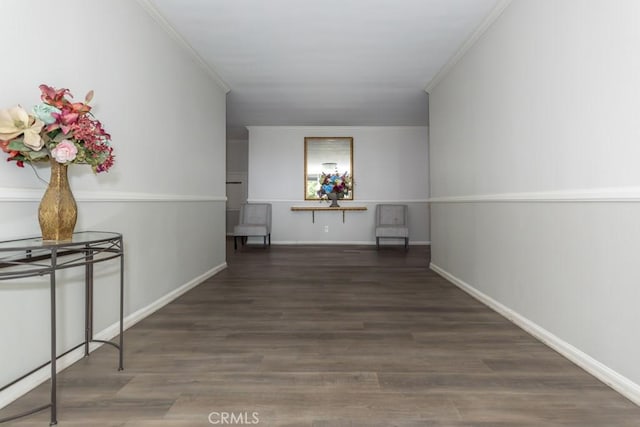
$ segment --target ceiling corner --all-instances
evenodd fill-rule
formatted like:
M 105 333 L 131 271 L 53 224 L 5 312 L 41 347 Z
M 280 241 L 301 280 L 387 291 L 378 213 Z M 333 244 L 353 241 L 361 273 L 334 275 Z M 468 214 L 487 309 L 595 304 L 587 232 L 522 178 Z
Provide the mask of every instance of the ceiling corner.
M 425 92 L 430 93 L 451 69 L 491 26 L 501 15 L 513 0 L 498 0 L 492 9 L 474 31 L 469 36 L 459 49 L 456 52 L 429 82 L 424 88 Z
M 212 66 L 205 61 L 185 39 L 166 19 L 155 6 L 151 0 L 135 0 L 154 20 L 167 34 L 177 42 L 179 46 L 192 56 L 196 61 L 216 84 L 226 93 L 230 92 L 231 88 L 227 84 L 219 75 Z

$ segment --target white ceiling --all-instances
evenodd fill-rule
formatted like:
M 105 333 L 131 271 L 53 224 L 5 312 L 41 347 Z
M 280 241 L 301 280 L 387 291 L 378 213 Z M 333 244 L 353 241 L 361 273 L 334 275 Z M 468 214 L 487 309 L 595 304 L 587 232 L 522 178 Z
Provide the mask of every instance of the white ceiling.
M 151 0 L 151 4 L 231 89 L 228 95 L 227 122 L 230 129 L 250 125 L 426 125 L 428 120 L 428 94 L 423 90 L 496 6 L 496 0 Z

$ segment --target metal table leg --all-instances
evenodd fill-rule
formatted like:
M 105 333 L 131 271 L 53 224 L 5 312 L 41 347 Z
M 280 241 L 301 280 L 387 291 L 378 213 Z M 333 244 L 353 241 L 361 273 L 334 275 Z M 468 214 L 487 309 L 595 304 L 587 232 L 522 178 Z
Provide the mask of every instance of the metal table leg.
M 87 263 L 85 267 L 85 357 L 88 357 L 90 348 L 89 344 L 93 337 L 93 263 L 92 265 L 93 257 L 93 253 L 87 244 L 85 254 L 85 259 Z
M 123 353 L 124 349 L 123 328 L 124 306 L 124 248 L 122 238 L 120 241 L 120 248 L 121 252 L 120 261 L 120 319 L 119 352 L 119 370 L 122 371 L 123 369 Z
M 56 277 L 57 249 L 53 248 L 51 254 L 51 262 L 52 270 L 50 273 L 50 282 L 51 294 L 50 298 L 51 304 L 51 359 L 50 363 L 51 367 L 51 408 L 50 425 L 57 425 L 57 374 L 56 370 L 57 366 L 56 333 Z

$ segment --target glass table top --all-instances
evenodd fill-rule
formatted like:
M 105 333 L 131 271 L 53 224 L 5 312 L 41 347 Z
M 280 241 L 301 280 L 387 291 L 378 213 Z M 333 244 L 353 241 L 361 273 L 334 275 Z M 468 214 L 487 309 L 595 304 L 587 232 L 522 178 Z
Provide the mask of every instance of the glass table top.
M 120 239 L 121 233 L 97 231 L 84 231 L 74 233 L 71 240 L 65 241 L 43 241 L 42 237 L 37 237 L 9 240 L 0 242 L 0 251 L 23 250 L 33 250 L 57 247 L 68 247 L 79 246 L 92 243 L 97 243 Z

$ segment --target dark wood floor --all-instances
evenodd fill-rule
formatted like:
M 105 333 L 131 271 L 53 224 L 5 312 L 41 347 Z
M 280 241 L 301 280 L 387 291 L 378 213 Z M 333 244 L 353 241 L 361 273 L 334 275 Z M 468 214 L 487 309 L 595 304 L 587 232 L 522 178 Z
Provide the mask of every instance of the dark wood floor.
M 273 246 L 269 249 L 249 248 L 229 252 L 229 268 L 125 332 L 125 372 L 117 372 L 115 350 L 103 347 L 59 376 L 60 426 L 117 426 L 164 427 L 213 425 L 208 418 L 222 426 L 224 412 L 238 425 L 314 427 L 451 426 L 640 426 L 640 409 L 515 326 L 428 270 L 428 247 L 412 247 L 407 253 L 400 248 L 348 247 Z M 48 383 L 1 411 L 0 416 L 46 401 Z M 7 425 L 47 426 L 47 411 Z

